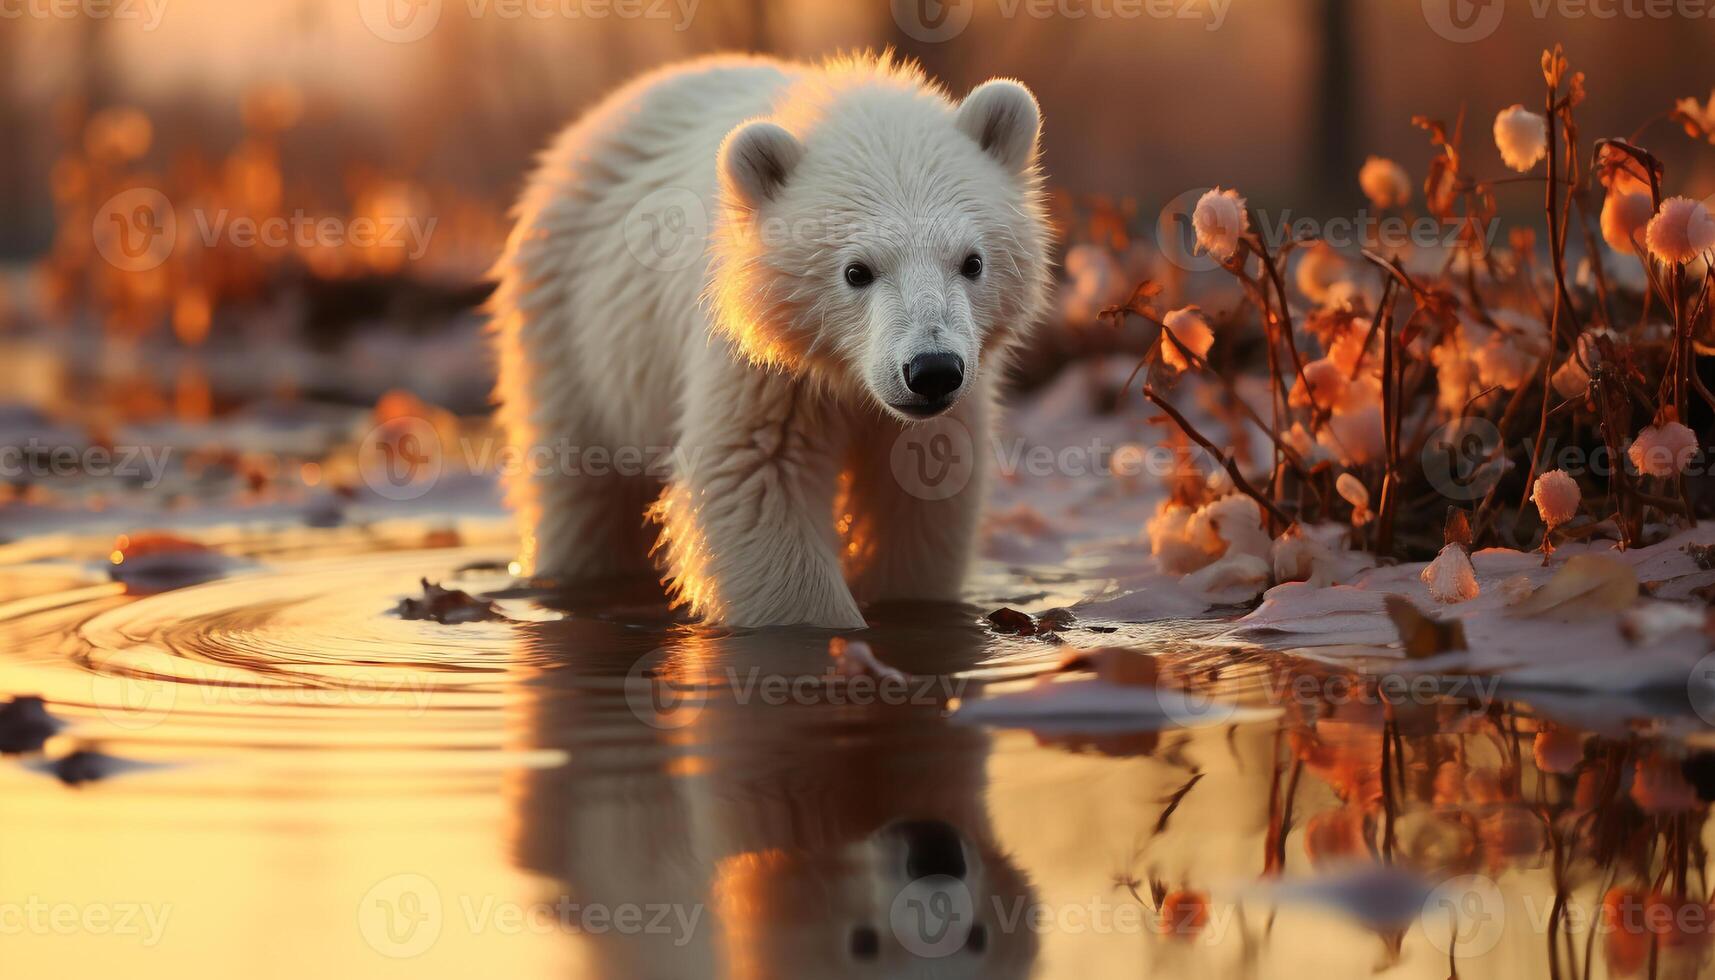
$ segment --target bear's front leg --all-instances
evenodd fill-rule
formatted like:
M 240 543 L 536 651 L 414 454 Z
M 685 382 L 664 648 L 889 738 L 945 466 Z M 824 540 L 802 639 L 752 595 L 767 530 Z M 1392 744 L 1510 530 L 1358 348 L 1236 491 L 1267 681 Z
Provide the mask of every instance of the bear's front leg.
M 863 602 L 900 599 L 958 602 L 974 550 L 984 491 L 986 454 L 991 451 L 988 393 L 979 387 L 943 416 L 918 423 L 903 423 L 888 419 L 871 420 L 851 439 L 851 478 L 843 508 L 850 516 L 845 553 L 846 573 L 854 595 Z
M 833 628 L 861 628 L 866 624 L 842 576 L 833 516 L 846 432 L 832 411 L 814 392 L 795 380 L 747 366 L 721 364 L 693 374 L 686 401 L 676 473 L 654 513 L 663 526 L 659 547 L 665 552 L 669 582 L 680 600 L 706 621 L 741 627 L 802 624 Z

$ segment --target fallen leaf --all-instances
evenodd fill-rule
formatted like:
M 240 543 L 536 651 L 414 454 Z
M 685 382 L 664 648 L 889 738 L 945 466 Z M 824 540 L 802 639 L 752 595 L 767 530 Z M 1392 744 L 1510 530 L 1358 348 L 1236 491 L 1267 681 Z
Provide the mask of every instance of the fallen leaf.
M 1040 631 L 1049 632 L 1064 630 L 1076 622 L 1077 617 L 1070 609 L 1063 607 L 1055 607 L 1044 612 L 1036 618 L 1036 623 Z
M 403 620 L 429 620 L 445 625 L 497 620 L 504 618 L 493 603 L 460 590 L 445 588 L 424 578 L 420 581 L 424 594 L 421 599 L 408 597 L 401 600 L 395 611 Z
M 1034 635 L 1038 632 L 1035 621 L 1027 614 L 1008 607 L 1003 607 L 990 613 L 987 618 L 998 633 L 1026 636 Z
M 1516 575 L 1502 581 L 1498 586 L 1498 590 L 1503 597 L 1506 605 L 1513 606 L 1525 601 L 1534 593 L 1535 589 L 1528 576 L 1522 575 Z
M 1527 599 L 1513 607 L 1515 615 L 1528 618 L 1554 614 L 1569 618 L 1580 618 L 1622 611 L 1632 606 L 1638 599 L 1639 583 L 1636 571 L 1630 564 L 1597 555 L 1579 555 L 1573 557 L 1547 582 Z
M 1397 595 L 1387 595 L 1384 600 L 1387 613 L 1398 630 L 1407 659 L 1423 659 L 1440 653 L 1468 649 L 1462 623 L 1457 620 L 1436 620 L 1424 614 L 1407 598 Z

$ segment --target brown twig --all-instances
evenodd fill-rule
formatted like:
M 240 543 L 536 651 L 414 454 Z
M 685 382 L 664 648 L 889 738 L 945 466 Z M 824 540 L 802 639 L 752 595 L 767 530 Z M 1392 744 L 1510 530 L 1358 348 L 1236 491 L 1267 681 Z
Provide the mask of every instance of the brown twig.
M 1181 414 L 1147 384 L 1142 387 L 1143 395 L 1170 417 L 1184 433 L 1221 463 L 1233 482 L 1235 487 L 1250 497 L 1283 528 L 1290 526 L 1294 521 L 1251 485 L 1230 456 L 1218 449 L 1205 437 Z

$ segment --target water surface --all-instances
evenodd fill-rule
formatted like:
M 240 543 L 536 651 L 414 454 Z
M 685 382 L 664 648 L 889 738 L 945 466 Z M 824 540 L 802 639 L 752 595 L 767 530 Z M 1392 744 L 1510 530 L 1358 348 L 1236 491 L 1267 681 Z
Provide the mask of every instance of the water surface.
M 500 526 L 472 520 L 451 533 L 423 525 L 209 534 L 223 552 L 252 561 L 211 582 L 142 595 L 108 579 L 101 558 L 112 542 L 67 538 L 9 545 L 0 560 L 0 694 L 41 694 L 69 727 L 38 752 L 0 759 L 0 885 L 8 972 L 20 976 L 529 976 L 533 977 L 1098 976 L 1692 976 L 1708 970 L 1707 927 L 1604 928 L 1603 895 L 1687 909 L 1705 895 L 1706 804 L 1697 787 L 1702 726 L 1686 706 L 1586 703 L 1543 707 L 1481 698 L 1480 685 L 1390 705 L 1342 675 L 1208 639 L 1220 625 L 1101 632 L 1076 624 L 1054 640 L 997 635 L 981 614 L 1008 601 L 1038 609 L 1078 598 L 1093 585 L 1072 574 L 984 565 L 975 606 L 880 608 L 866 641 L 914 681 L 898 688 L 830 680 L 826 632 L 712 630 L 678 621 L 648 582 L 568 595 L 520 590 L 503 566 L 513 547 Z M 1073 649 L 1118 638 L 1158 653 L 1175 681 L 1273 712 L 1243 723 L 1160 729 L 1068 719 L 1032 730 L 967 726 L 948 703 L 1025 683 Z M 393 608 L 425 578 L 494 597 L 504 619 L 455 625 L 400 619 Z M 1456 941 L 1419 911 L 1451 904 L 1468 913 Z M 98 762 L 62 774 L 99 777 L 68 785 L 52 765 L 82 747 Z

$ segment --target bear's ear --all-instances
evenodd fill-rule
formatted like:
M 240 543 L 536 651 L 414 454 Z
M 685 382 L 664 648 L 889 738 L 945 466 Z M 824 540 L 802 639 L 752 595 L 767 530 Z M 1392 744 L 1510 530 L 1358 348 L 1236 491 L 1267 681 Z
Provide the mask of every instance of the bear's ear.
M 1039 106 L 1031 93 L 1022 83 L 1007 79 L 993 79 L 972 90 L 958 107 L 956 117 L 957 126 L 1010 172 L 1021 173 L 1034 161 L 1040 122 Z
M 723 186 L 749 206 L 758 206 L 774 198 L 804 155 L 804 147 L 790 132 L 775 123 L 759 120 L 740 125 L 727 136 L 720 151 L 720 169 Z

